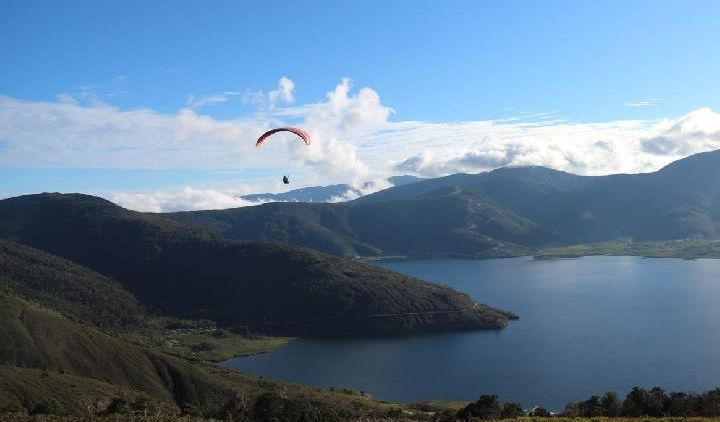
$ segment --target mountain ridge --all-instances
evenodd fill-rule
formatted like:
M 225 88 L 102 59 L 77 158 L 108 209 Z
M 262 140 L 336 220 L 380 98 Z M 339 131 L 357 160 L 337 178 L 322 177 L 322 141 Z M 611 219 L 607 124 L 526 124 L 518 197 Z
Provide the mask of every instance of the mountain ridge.
M 278 204 L 214 211 L 200 211 L 166 214 L 170 218 L 193 226 L 209 228 L 228 238 L 266 240 L 309 247 L 333 254 L 348 256 L 370 256 L 399 255 L 415 257 L 454 256 L 477 258 L 524 255 L 539 248 L 627 239 L 650 241 L 692 238 L 711 239 L 720 236 L 720 187 L 714 182 L 720 174 L 720 150 L 683 158 L 652 173 L 581 176 L 537 166 L 502 168 L 480 174 L 457 174 L 390 188 L 342 204 Z
M 362 196 L 362 190 L 372 187 L 367 183 L 359 187 L 348 184 L 336 184 L 324 186 L 314 186 L 290 190 L 286 192 L 278 193 L 262 193 L 241 195 L 240 198 L 253 202 L 312 202 L 316 203 L 333 202 L 341 202 L 344 200 L 348 200 L 353 196 L 357 197 Z M 389 177 L 386 181 L 395 186 L 400 186 L 416 182 L 422 180 L 421 178 L 407 175 Z
M 205 230 L 191 227 L 156 214 L 145 214 L 126 210 L 105 200 L 84 195 L 41 194 L 0 200 L 0 237 L 24 244 L 70 260 L 116 280 L 143 303 L 168 314 L 192 318 L 206 318 L 237 329 L 284 335 L 381 335 L 459 329 L 501 329 L 513 315 L 476 303 L 466 295 L 447 287 L 422 281 L 383 269 L 301 248 L 269 243 L 226 240 Z

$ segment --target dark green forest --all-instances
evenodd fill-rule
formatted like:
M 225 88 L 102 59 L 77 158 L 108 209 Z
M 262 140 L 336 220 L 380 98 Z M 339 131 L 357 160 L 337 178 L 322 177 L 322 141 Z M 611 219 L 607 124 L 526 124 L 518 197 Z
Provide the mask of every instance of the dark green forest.
M 445 286 L 426 282 L 355 261 L 335 257 L 308 249 L 268 243 L 226 240 L 217 235 L 155 215 L 132 212 L 99 198 L 76 194 L 42 194 L 0 200 L 0 237 L 66 258 L 113 279 L 136 297 L 145 306 L 179 317 L 206 318 L 237 330 L 284 335 L 383 335 L 463 329 L 502 329 L 515 315 L 473 302 L 467 295 Z

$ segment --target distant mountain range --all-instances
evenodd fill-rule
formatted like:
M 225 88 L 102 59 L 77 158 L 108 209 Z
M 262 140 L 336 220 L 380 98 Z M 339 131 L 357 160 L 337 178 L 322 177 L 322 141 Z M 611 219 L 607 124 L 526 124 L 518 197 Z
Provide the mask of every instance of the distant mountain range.
M 172 219 L 200 228 L 209 229 L 228 238 L 273 241 L 283 244 L 304 246 L 337 255 L 350 256 L 379 256 L 383 255 L 484 257 L 520 255 L 541 247 L 622 239 L 651 240 L 696 238 L 711 239 L 720 236 L 720 150 L 695 155 L 673 163 L 656 172 L 644 174 L 627 174 L 593 177 L 576 175 L 541 167 L 510 167 L 479 174 L 459 174 L 397 186 L 349 202 L 336 204 L 276 203 L 227 210 L 186 212 L 167 214 Z
M 275 194 L 269 193 L 251 194 L 240 196 L 240 198 L 253 202 L 340 202 L 356 198 L 362 196 L 363 188 L 367 188 L 370 186 L 358 187 L 347 184 L 333 184 L 335 185 L 310 187 L 291 190 L 287 192 Z M 408 175 L 390 177 L 386 180 L 394 186 L 401 186 L 419 181 L 424 179 Z

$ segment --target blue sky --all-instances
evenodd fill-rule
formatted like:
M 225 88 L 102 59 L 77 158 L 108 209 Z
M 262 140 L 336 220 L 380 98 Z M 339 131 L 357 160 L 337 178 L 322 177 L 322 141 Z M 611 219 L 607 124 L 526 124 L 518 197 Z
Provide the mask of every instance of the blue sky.
M 240 121 L 251 139 L 259 129 L 277 123 L 319 124 L 318 153 L 297 165 L 296 172 L 314 174 L 305 184 L 342 181 L 405 169 L 422 175 L 422 169 L 402 164 L 408 160 L 436 161 L 424 175 L 484 169 L 452 167 L 453 157 L 444 157 L 437 125 L 465 123 L 457 140 L 465 146 L 454 154 L 478 156 L 483 164 L 525 164 L 530 158 L 497 158 L 498 145 L 480 145 L 506 136 L 506 126 L 487 133 L 471 122 L 540 122 L 544 125 L 599 124 L 641 120 L 633 130 L 639 142 L 656 137 L 661 119 L 681 119 L 699 108 L 720 109 L 720 24 L 720 2 L 714 1 L 320 1 L 299 2 L 291 1 L 17 1 L 0 2 L 0 94 L 5 100 L 5 130 L 0 130 L 0 197 L 40 190 L 83 188 L 75 181 L 85 172 L 98 175 L 87 191 L 109 195 L 116 191 L 204 185 L 216 179 L 226 188 L 233 184 L 221 170 L 238 171 L 237 185 L 278 189 L 265 179 L 285 165 L 278 150 L 265 164 L 254 159 L 235 166 L 204 150 L 186 149 L 205 163 L 164 163 L 161 156 L 153 160 L 108 159 L 108 148 L 99 148 L 100 128 L 87 129 L 87 119 L 54 128 L 61 141 L 28 147 L 32 124 L 17 125 L 18 111 L 49 121 L 74 121 L 78 113 L 116 120 L 106 125 L 109 131 L 129 116 L 121 113 L 143 110 L 159 119 L 192 117 L 199 125 L 203 119 L 218 127 Z M 342 113 L 360 113 L 370 124 L 355 132 L 317 121 L 327 114 L 312 114 L 313 107 L 326 103 L 345 77 L 354 82 L 347 96 L 351 108 L 331 111 L 337 120 Z M 610 164 L 607 170 L 643 170 L 713 145 L 714 115 L 700 113 L 710 138 L 698 146 L 672 146 L 664 160 L 651 157 L 632 164 Z M 123 132 L 129 141 L 115 140 L 112 148 L 130 148 L 147 158 L 147 151 L 137 141 L 159 125 L 145 120 L 133 120 L 134 131 Z M 349 160 L 358 159 L 356 173 L 318 176 L 323 160 Z M 268 98 L 283 76 L 294 84 L 286 100 L 270 105 Z M 45 116 L 37 110 L 72 102 L 77 109 L 55 109 Z M 378 159 L 390 138 L 396 141 L 386 163 Z M 381 139 L 378 127 L 392 123 L 396 135 Z M 412 126 L 412 140 L 399 136 L 410 122 L 422 122 L 427 126 Z M 96 156 L 79 157 L 76 151 L 92 143 Z M 524 133 L 524 138 L 541 138 L 548 130 Z M 245 153 L 217 146 L 213 154 Z M 377 95 L 379 100 L 359 94 L 364 86 Z M 55 147 L 54 159 L 37 157 Z M 190 136 L 210 136 L 196 127 Z M 135 173 L 129 178 L 115 173 L 119 169 Z M 540 158 L 537 164 L 553 165 L 555 160 Z M 613 136 L 598 134 L 595 144 Z M 457 126 L 445 134 L 452 138 Z M 593 168 L 584 173 L 603 172 Z

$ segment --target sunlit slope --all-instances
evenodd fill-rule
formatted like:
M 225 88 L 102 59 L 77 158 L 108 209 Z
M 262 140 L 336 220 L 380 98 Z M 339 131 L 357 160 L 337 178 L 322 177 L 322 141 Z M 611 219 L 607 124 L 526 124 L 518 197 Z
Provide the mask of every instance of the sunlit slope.
M 0 287 L 8 290 L 19 296 L 56 310 L 74 319 L 86 322 L 108 330 L 128 330 L 136 328 L 144 317 L 144 313 L 134 296 L 125 290 L 117 283 L 100 274 L 62 258 L 6 240 L 0 240 Z
M 66 410 L 83 414 L 81 405 L 92 399 L 106 399 L 127 394 L 131 397 L 142 394 L 171 408 L 179 408 L 199 415 L 222 415 L 222 409 L 235 397 L 241 395 L 250 401 L 266 391 L 280 392 L 286 396 L 335 407 L 340 411 L 370 412 L 376 404 L 360 396 L 347 396 L 298 385 L 272 382 L 198 362 L 192 362 L 144 348 L 98 330 L 91 326 L 74 322 L 55 312 L 5 293 L 0 293 L 0 366 L 0 405 L 3 411 L 21 407 L 30 409 L 51 397 L 61 402 Z

